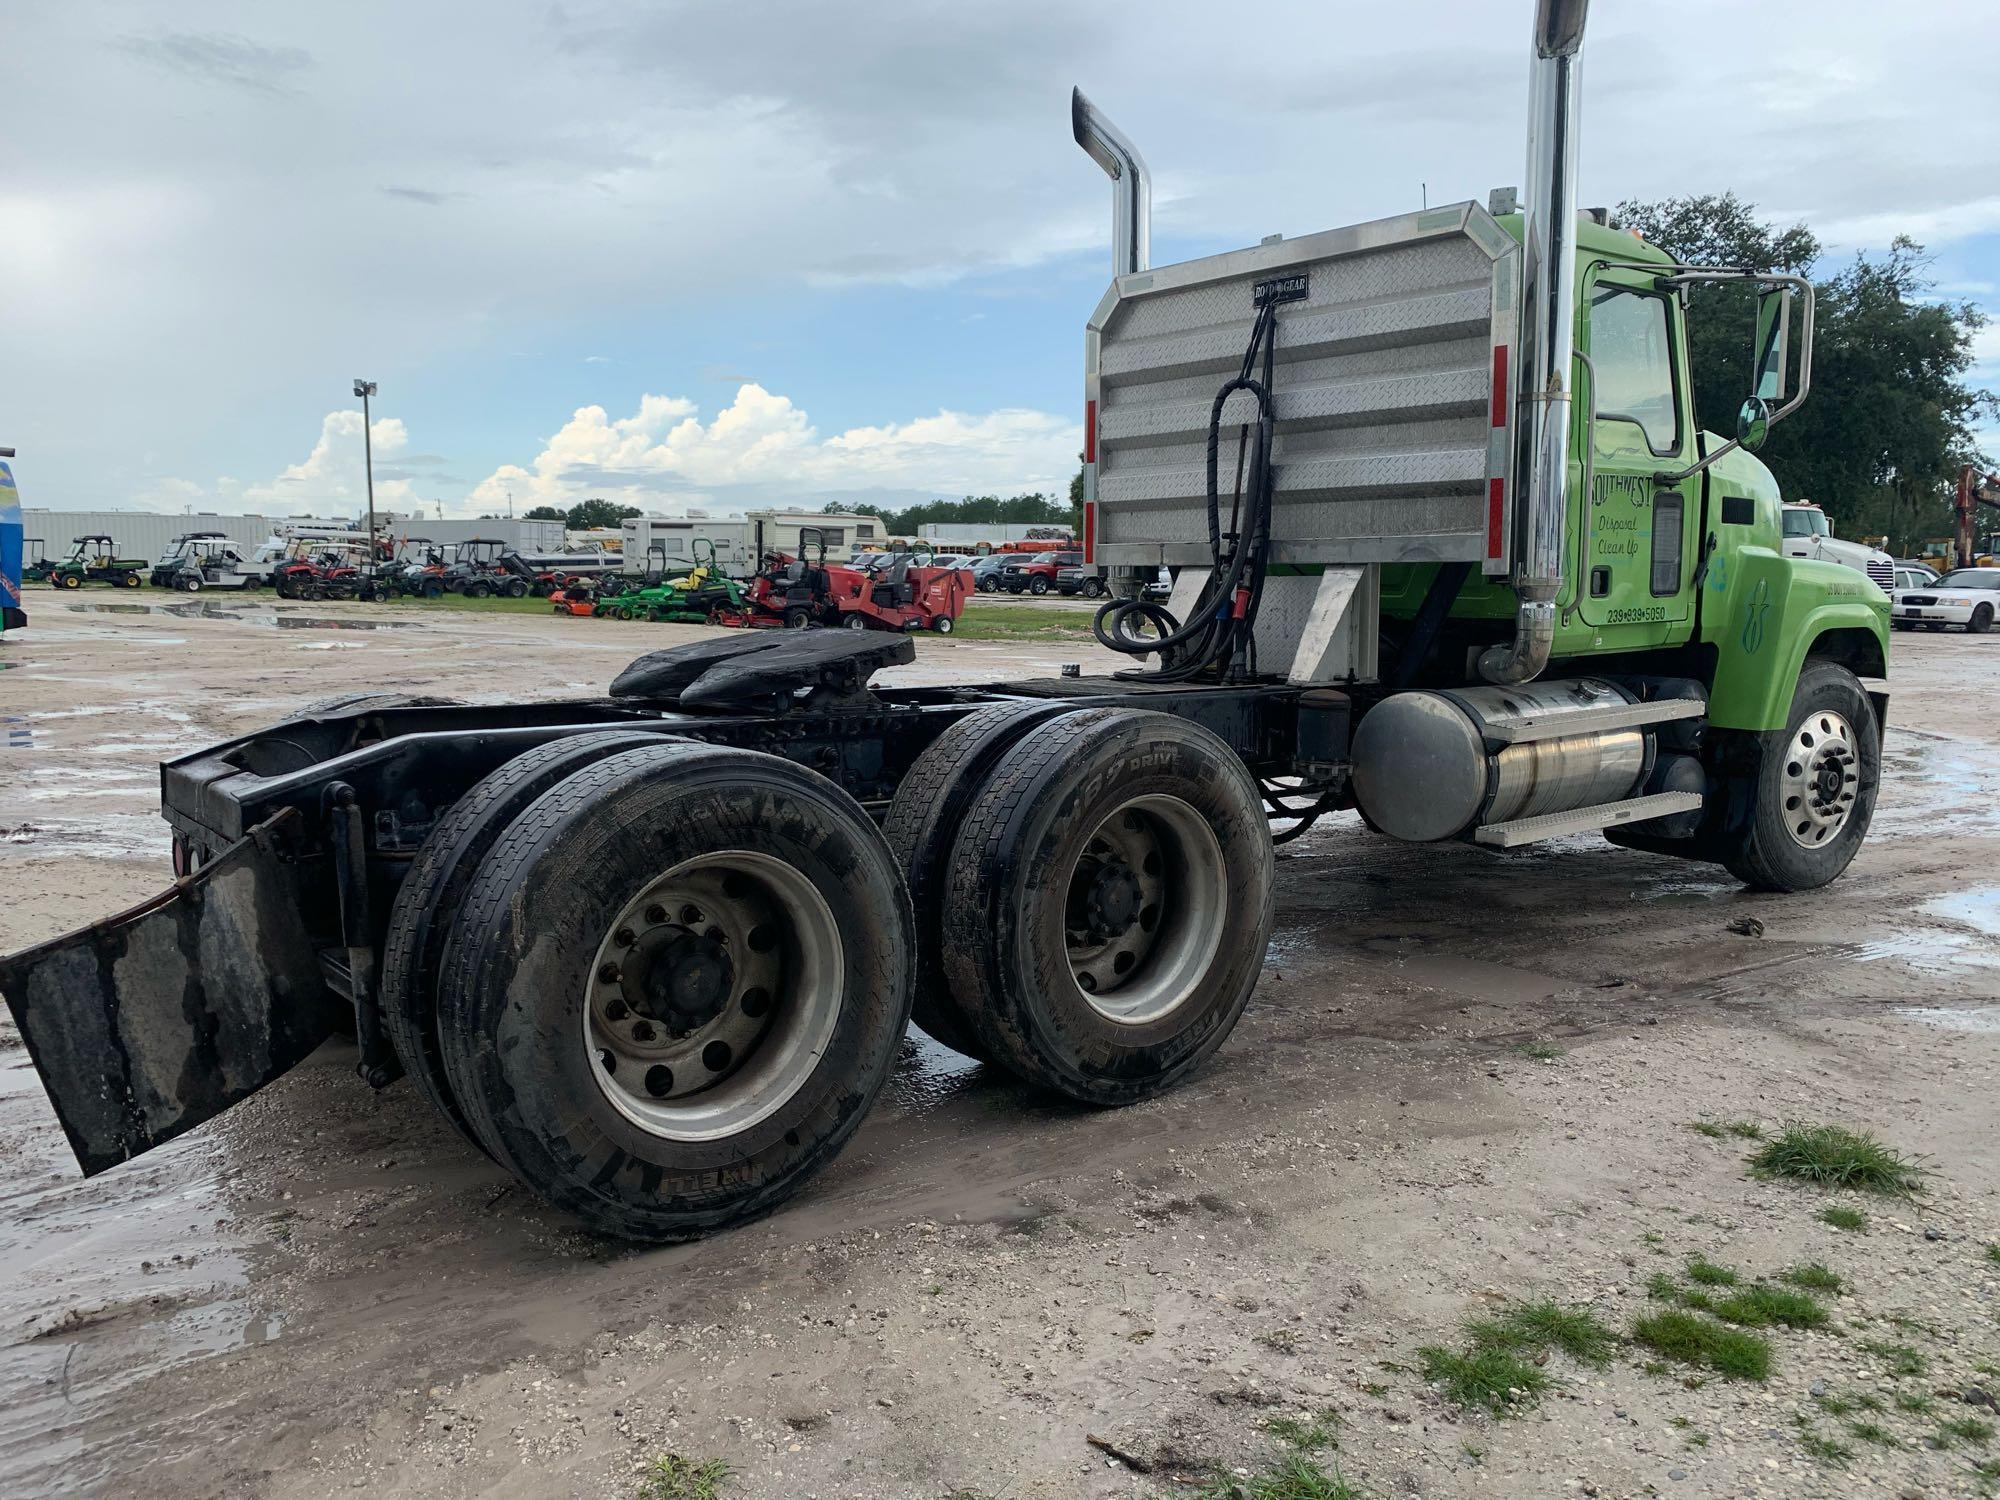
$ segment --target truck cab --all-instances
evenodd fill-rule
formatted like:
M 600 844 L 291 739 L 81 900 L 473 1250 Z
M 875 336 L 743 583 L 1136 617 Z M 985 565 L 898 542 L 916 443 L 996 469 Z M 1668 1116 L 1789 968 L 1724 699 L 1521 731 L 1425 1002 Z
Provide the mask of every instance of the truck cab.
M 1787 556 L 1822 560 L 1839 564 L 1862 573 L 1886 592 L 1892 587 L 1895 564 L 1888 553 L 1863 544 L 1841 540 L 1834 535 L 1830 520 L 1819 506 L 1809 501 L 1785 502 L 1782 508 L 1783 553 Z

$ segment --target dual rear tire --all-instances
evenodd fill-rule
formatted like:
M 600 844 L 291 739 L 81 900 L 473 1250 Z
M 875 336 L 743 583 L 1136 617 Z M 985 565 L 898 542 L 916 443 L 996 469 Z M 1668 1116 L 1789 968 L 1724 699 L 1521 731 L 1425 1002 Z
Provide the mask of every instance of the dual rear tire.
M 1238 755 L 1208 730 L 1173 716 L 1124 709 L 1070 710 L 1061 705 L 1017 704 L 983 710 L 954 725 L 914 766 L 892 805 L 884 830 L 902 860 L 918 912 L 917 1023 L 943 1043 L 1080 1101 L 1098 1105 L 1130 1104 L 1169 1088 L 1222 1044 L 1240 1016 L 1260 975 L 1273 913 L 1273 853 L 1259 791 Z
M 392 1039 L 417 1087 L 473 1142 L 547 1201 L 608 1234 L 651 1241 L 688 1239 L 776 1207 L 840 1150 L 888 1079 L 908 1017 L 912 939 L 908 899 L 882 836 L 855 801 L 816 773 L 773 755 L 612 731 L 555 743 L 507 765 L 468 794 L 432 835 L 397 900 L 383 983 Z
M 625 729 L 567 737 L 509 761 L 451 807 L 421 849 L 395 900 L 381 978 L 386 1031 L 415 1086 L 464 1136 L 548 1202 L 606 1233 L 650 1242 L 688 1238 L 762 1215 L 794 1193 L 850 1139 L 891 1074 L 911 1013 L 941 1041 L 1084 1102 L 1124 1105 L 1168 1087 L 1220 1046 L 1245 1006 L 1260 970 L 1272 909 L 1271 849 L 1255 784 L 1235 753 L 1204 729 L 1162 714 L 1014 703 L 968 715 L 918 758 L 880 832 L 854 798 L 818 774 L 781 757 Z

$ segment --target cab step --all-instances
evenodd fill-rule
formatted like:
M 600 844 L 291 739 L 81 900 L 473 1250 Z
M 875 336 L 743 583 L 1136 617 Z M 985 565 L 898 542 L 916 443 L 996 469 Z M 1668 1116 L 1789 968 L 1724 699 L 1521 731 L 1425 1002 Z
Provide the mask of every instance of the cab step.
M 1564 812 L 1545 814 L 1485 826 L 1474 831 L 1476 843 L 1505 850 L 1560 836 L 1655 819 L 1698 809 L 1703 805 L 1703 796 L 1694 792 L 1664 792 L 1627 800 L 1600 804 Z
M 1560 713 L 1486 718 L 1482 726 L 1486 740 L 1504 745 L 1647 726 L 1702 717 L 1706 712 L 1706 704 L 1698 699 L 1673 698 L 1635 704 L 1615 704 Z

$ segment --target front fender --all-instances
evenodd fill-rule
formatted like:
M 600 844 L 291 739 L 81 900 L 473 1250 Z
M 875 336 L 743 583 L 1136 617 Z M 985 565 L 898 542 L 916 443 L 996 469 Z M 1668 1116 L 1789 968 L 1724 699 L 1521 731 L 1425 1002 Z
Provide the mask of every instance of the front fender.
M 1743 547 L 1727 563 L 1717 558 L 1704 585 L 1702 636 L 1718 653 L 1707 722 L 1720 728 L 1760 731 L 1784 728 L 1800 672 L 1815 643 L 1830 632 L 1860 632 L 1875 644 L 1875 658 L 1887 666 L 1889 599 L 1870 579 L 1842 565 L 1783 556 L 1766 548 Z

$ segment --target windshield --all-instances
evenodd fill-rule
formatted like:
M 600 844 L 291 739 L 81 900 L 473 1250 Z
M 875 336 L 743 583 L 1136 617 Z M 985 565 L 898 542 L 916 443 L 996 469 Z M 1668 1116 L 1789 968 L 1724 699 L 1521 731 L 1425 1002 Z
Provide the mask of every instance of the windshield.
M 1787 537 L 1820 536 L 1831 536 L 1830 524 L 1824 513 L 1816 509 L 1788 510 L 1783 511 L 1782 524 L 1783 535 Z
M 2000 590 L 2000 568 L 1973 568 L 1953 571 L 1940 580 L 1938 587 L 1965 589 Z

